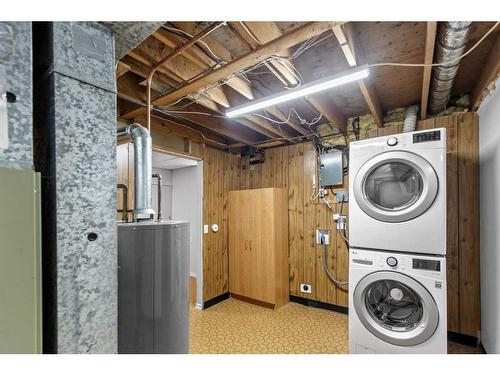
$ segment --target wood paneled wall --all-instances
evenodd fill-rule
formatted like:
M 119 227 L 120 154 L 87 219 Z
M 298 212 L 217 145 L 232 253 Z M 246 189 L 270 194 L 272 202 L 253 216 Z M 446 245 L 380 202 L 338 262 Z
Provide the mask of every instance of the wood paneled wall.
M 323 302 L 344 306 L 348 305 L 347 287 L 339 288 L 330 282 L 322 267 L 323 255 L 322 246 L 316 246 L 314 237 L 316 228 L 330 229 L 331 235 L 328 257 L 329 269 L 339 279 L 345 280 L 348 275 L 348 252 L 342 238 L 337 234 L 331 214 L 340 210 L 340 204 L 332 203 L 332 210 L 318 200 L 312 201 L 312 177 L 316 172 L 316 153 L 311 142 L 266 150 L 266 162 L 249 169 L 245 159 L 206 147 L 204 159 L 204 224 L 218 223 L 220 227 L 219 232 L 206 234 L 204 238 L 204 301 L 228 292 L 228 269 L 227 192 L 231 190 L 272 187 L 283 187 L 289 190 L 289 230 L 290 294 Z M 428 119 L 417 124 L 417 130 L 443 127 L 447 128 L 448 153 L 447 157 L 448 173 L 448 310 L 449 330 L 478 337 L 480 328 L 479 249 L 479 207 L 478 120 L 474 112 L 458 115 Z M 368 136 L 373 137 L 402 132 L 402 125 L 370 129 Z M 312 284 L 312 294 L 304 294 L 299 291 L 299 283 Z M 344 188 L 349 186 L 345 177 Z M 344 204 L 343 210 L 347 213 L 348 209 Z

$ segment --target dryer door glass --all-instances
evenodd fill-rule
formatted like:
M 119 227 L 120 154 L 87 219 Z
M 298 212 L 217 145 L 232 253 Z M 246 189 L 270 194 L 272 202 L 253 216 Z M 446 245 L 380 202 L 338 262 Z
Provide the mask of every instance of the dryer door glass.
M 389 162 L 374 168 L 366 178 L 364 184 L 364 189 L 367 199 L 374 205 L 384 210 L 397 211 L 405 208 L 417 201 L 421 194 L 423 189 L 423 183 L 421 175 L 412 165 L 401 162 Z
M 358 171 L 354 179 L 353 188 L 355 201 L 365 213 L 375 219 L 386 222 L 403 222 L 416 218 L 425 212 L 432 204 L 438 192 L 439 181 L 434 170 L 428 161 L 413 153 L 401 151 L 392 151 L 380 154 L 366 162 Z

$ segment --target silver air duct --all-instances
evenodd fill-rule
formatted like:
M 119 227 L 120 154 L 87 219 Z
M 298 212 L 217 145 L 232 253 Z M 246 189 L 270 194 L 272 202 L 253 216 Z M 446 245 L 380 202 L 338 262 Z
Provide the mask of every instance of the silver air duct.
M 419 108 L 416 104 L 407 108 L 405 113 L 405 117 L 403 129 L 403 132 L 411 132 L 415 131 L 416 128 L 417 118 Z
M 133 215 L 135 221 L 144 220 L 150 220 L 154 214 L 152 207 L 151 181 L 152 171 L 152 142 L 150 134 L 146 128 L 138 124 L 132 124 L 117 130 L 117 137 L 126 136 L 130 137 L 134 145 L 134 171 L 135 177 L 134 206 Z
M 441 23 L 437 40 L 434 63 L 444 63 L 445 65 L 432 68 L 433 72 L 430 92 L 429 109 L 430 114 L 438 114 L 444 110 L 449 101 L 454 80 L 458 70 L 461 59 L 457 60 L 464 52 L 469 36 L 471 22 L 463 21 L 455 21 L 453 22 L 445 22 Z

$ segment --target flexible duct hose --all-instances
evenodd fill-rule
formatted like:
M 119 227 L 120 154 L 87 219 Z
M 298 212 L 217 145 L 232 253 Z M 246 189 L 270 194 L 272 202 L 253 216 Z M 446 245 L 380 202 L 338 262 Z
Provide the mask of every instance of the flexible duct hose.
M 323 254 L 323 267 L 325 271 L 325 272 L 331 281 L 335 284 L 339 286 L 347 285 L 350 282 L 346 281 L 340 281 L 335 278 L 330 272 L 328 268 L 328 249 L 326 244 L 323 244 L 324 251 Z
M 409 106 L 406 110 L 404 124 L 403 128 L 403 132 L 411 132 L 415 131 L 416 127 L 417 120 L 418 110 L 419 109 L 417 105 Z

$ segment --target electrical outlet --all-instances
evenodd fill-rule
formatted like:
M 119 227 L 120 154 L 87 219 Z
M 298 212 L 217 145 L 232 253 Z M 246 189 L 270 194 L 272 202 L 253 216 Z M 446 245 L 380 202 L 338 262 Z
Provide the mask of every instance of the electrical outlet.
M 339 190 L 335 192 L 336 197 L 336 201 L 339 203 L 343 202 L 341 201 L 348 202 L 348 191 L 346 190 Z
M 303 293 L 311 294 L 312 292 L 312 286 L 309 284 L 301 283 L 300 286 L 300 292 Z

